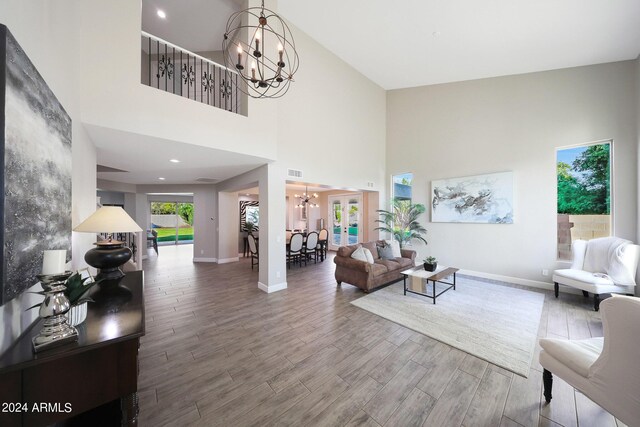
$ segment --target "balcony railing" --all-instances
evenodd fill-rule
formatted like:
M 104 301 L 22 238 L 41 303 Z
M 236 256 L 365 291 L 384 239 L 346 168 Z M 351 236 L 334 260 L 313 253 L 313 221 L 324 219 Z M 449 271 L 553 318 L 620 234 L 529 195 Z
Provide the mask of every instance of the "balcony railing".
M 232 112 L 242 114 L 241 104 L 242 92 L 238 90 L 238 75 L 235 70 L 231 70 L 211 60 L 182 48 L 145 32 L 141 32 L 142 68 L 141 83 L 164 91 Z

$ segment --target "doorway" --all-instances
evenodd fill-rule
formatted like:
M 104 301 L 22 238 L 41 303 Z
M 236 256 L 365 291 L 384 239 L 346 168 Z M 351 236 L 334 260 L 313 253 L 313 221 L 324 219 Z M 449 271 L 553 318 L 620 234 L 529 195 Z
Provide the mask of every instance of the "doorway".
M 167 245 L 192 244 L 194 239 L 193 217 L 194 213 L 193 203 L 185 202 L 151 202 L 150 206 L 151 218 L 151 227 L 157 234 L 158 245 Z
M 329 239 L 329 250 L 336 250 L 341 246 L 352 245 L 361 242 L 362 230 L 362 194 L 357 194 L 348 195 L 333 195 L 329 196 L 329 208 L 328 217 L 332 219 L 329 229 L 330 234 Z

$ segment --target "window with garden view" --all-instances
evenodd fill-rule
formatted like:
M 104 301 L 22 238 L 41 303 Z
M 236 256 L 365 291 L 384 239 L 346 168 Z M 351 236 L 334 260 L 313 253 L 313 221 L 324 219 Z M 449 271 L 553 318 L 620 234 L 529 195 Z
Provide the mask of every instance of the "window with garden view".
M 565 260 L 571 260 L 571 243 L 577 239 L 588 240 L 611 235 L 611 194 L 612 158 L 612 141 L 603 143 L 591 144 L 557 150 L 557 227 L 558 259 Z
M 406 201 L 411 204 L 412 196 L 412 187 L 413 173 L 405 173 L 403 174 L 393 175 L 392 178 L 393 187 L 392 190 L 392 194 L 393 200 L 402 201 Z
M 151 202 L 150 210 L 151 216 L 151 226 L 157 233 L 157 241 L 161 244 L 174 244 L 193 243 L 194 235 L 193 223 L 194 209 L 193 203 L 167 202 Z

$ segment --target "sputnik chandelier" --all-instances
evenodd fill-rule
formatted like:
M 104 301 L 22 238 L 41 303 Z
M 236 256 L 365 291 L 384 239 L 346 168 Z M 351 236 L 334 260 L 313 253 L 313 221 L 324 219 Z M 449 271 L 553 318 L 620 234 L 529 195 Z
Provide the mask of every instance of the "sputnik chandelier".
M 299 208 L 303 208 L 307 206 L 314 208 L 320 206 L 316 203 L 311 201 L 318 198 L 319 197 L 317 193 L 312 194 L 312 195 L 308 193 L 308 187 L 305 187 L 305 192 L 301 195 L 296 194 L 293 196 L 299 199 L 299 204 L 294 207 Z
M 286 23 L 274 12 L 264 7 L 264 0 L 262 0 L 261 7 L 252 7 L 235 13 L 229 17 L 223 41 L 223 50 L 225 66 L 231 70 L 236 70 L 238 74 L 245 84 L 237 85 L 241 91 L 254 98 L 277 98 L 283 96 L 287 91 L 299 64 L 299 60 L 292 34 Z

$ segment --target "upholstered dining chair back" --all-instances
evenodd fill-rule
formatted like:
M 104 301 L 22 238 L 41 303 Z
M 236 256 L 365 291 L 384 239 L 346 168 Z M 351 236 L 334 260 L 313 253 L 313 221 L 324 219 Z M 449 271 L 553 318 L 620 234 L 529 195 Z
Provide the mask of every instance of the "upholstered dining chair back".
M 300 252 L 302 248 L 303 244 L 303 235 L 300 233 L 295 233 L 291 235 L 290 246 L 290 252 L 295 253 Z
M 315 250 L 318 242 L 318 233 L 316 232 L 312 232 L 307 235 L 306 247 L 307 251 L 311 251 Z
M 327 229 L 324 229 L 324 228 L 319 231 L 318 240 L 321 241 L 326 241 L 328 238 L 328 233 Z
M 252 254 L 256 254 L 258 253 L 258 249 L 255 238 L 252 234 L 249 234 L 248 237 L 249 248 Z

